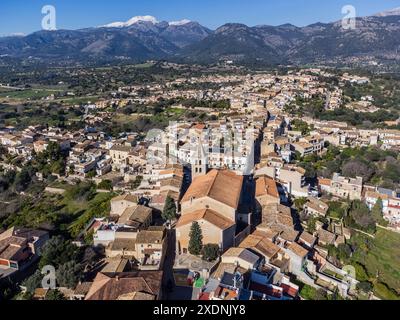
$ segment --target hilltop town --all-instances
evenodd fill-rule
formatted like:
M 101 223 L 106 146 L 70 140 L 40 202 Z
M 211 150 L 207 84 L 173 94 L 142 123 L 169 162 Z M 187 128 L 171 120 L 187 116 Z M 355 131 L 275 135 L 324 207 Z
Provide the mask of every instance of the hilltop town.
M 104 70 L 70 70 L 71 78 L 80 73 L 81 82 L 72 85 L 68 76 L 52 75 L 53 87 L 28 87 L 21 76 L 18 84 L 2 83 L 0 95 L 0 295 L 6 299 L 61 300 L 283 300 L 398 299 L 400 295 L 399 259 L 400 219 L 400 128 L 398 80 L 375 75 L 321 68 L 288 68 L 284 70 L 251 71 L 227 61 L 204 71 L 203 67 L 151 62 L 136 67 L 134 82 L 127 74 L 122 84 L 111 80 L 109 88 L 84 86 L 85 78 L 104 77 Z M 53 286 L 43 286 L 42 267 L 53 266 L 55 274 Z M 147 68 L 170 76 L 149 78 Z M 114 71 L 125 75 L 122 67 Z

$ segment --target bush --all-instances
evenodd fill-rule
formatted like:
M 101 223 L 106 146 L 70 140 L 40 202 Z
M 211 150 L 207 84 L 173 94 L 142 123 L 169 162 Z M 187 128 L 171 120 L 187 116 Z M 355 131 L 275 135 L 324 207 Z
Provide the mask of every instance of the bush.
M 208 244 L 204 246 L 201 252 L 202 256 L 202 259 L 209 262 L 214 261 L 218 258 L 220 253 L 220 249 L 218 245 L 216 244 Z
M 357 289 L 361 291 L 363 291 L 367 293 L 371 292 L 373 288 L 372 282 L 371 284 L 369 281 L 362 281 L 357 284 Z
M 355 263 L 353 266 L 355 267 L 356 273 L 356 279 L 361 282 L 365 282 L 369 280 L 369 278 L 370 278 L 366 269 L 365 266 L 359 263 Z
M 50 300 L 61 301 L 66 300 L 66 298 L 63 293 L 58 290 L 49 290 L 46 296 L 46 299 L 44 300 Z
M 308 285 L 304 285 L 301 290 L 300 292 L 300 296 L 304 299 L 309 300 L 325 300 L 327 299 L 327 295 L 325 291 L 320 289 L 321 290 L 318 290 L 313 287 Z

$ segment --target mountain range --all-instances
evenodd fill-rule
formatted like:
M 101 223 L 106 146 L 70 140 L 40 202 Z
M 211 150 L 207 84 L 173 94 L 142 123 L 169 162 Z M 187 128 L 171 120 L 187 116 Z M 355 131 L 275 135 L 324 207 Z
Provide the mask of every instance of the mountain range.
M 341 63 L 362 61 L 367 62 L 374 61 L 378 63 L 384 61 L 398 63 L 400 59 L 400 8 L 370 16 L 357 18 L 355 30 L 344 30 L 341 21 L 330 23 L 317 23 L 300 28 L 290 24 L 278 26 L 261 25 L 252 27 L 236 23 L 228 23 L 212 31 L 197 22 L 186 20 L 169 22 L 159 21 L 151 16 L 134 17 L 126 22 L 116 22 L 98 27 L 76 30 L 38 31 L 26 36 L 17 36 L 0 38 L 0 57 L 9 57 L 21 59 L 37 59 L 45 61 L 70 61 L 83 62 L 87 59 L 97 59 L 110 61 L 120 59 L 128 59 L 138 61 L 162 59 L 195 63 L 212 63 L 224 60 L 231 60 L 236 62 L 278 64 Z

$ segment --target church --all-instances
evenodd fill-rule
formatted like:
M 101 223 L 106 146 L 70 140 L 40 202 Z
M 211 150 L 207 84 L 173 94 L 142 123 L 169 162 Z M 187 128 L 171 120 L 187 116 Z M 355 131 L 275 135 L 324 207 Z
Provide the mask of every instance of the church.
M 183 254 L 188 253 L 189 237 L 190 230 L 193 222 L 197 221 L 202 229 L 203 239 L 203 245 L 210 244 L 219 244 L 222 253 L 234 245 L 237 225 L 239 214 L 238 210 L 241 197 L 244 178 L 229 170 L 218 170 L 214 169 L 208 172 L 207 163 L 207 157 L 200 143 L 192 161 L 192 183 L 183 197 L 181 201 L 181 216 L 177 224 L 177 242 L 179 253 Z

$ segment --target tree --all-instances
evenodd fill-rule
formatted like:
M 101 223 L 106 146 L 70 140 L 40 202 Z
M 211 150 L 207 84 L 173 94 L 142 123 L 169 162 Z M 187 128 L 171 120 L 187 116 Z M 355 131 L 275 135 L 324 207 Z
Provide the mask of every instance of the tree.
M 219 257 L 220 251 L 219 245 L 215 244 L 208 244 L 203 247 L 201 252 L 202 256 L 202 259 L 209 262 L 214 261 Z
M 195 255 L 200 255 L 203 245 L 202 241 L 203 239 L 202 231 L 200 226 L 198 222 L 196 221 L 192 223 L 191 229 L 189 235 L 190 240 L 189 243 L 189 247 L 188 249 L 190 254 Z
M 343 165 L 342 172 L 344 176 L 356 178 L 354 177 L 358 176 L 363 177 L 364 181 L 369 181 L 373 175 L 374 175 L 375 171 L 374 165 L 370 163 L 366 164 L 359 160 L 351 160 Z
M 31 177 L 29 171 L 29 169 L 25 168 L 23 170 L 16 175 L 15 183 L 15 187 L 16 191 L 20 192 L 26 190 L 31 182 Z
M 66 300 L 66 298 L 63 293 L 58 290 L 49 290 L 46 296 L 45 300 L 52 300 L 61 301 Z
M 33 294 L 35 290 L 36 289 L 40 287 L 41 287 L 42 280 L 44 276 L 45 275 L 42 275 L 40 270 L 36 270 L 36 271 L 33 275 L 28 278 L 23 282 L 23 286 L 25 286 L 28 293 Z
M 328 255 L 334 259 L 338 259 L 337 260 L 342 263 L 346 263 L 350 258 L 352 253 L 351 247 L 347 244 L 341 244 L 337 247 L 333 246 L 335 245 L 330 245 L 328 248 Z
M 7 171 L 0 175 L 0 192 L 3 192 L 8 190 L 14 182 L 15 181 L 16 173 L 14 170 L 7 170 Z
M 91 179 L 95 177 L 96 177 L 97 174 L 95 169 L 94 169 L 90 171 L 86 174 L 86 175 L 87 178 Z
M 298 198 L 294 200 L 294 203 L 296 208 L 298 212 L 301 212 L 302 211 L 304 206 L 307 202 L 308 201 L 307 198 L 303 197 L 299 198 Z
M 303 134 L 301 135 L 308 135 L 310 132 L 311 131 L 309 125 L 305 122 L 301 120 L 293 120 L 291 124 L 293 128 L 291 128 L 295 131 L 299 131 Z
M 348 260 L 351 256 L 352 252 L 351 247 L 347 244 L 339 244 L 338 249 L 338 257 L 340 260 L 340 261 L 344 262 L 348 261 Z
M 309 162 L 299 162 L 299 166 L 306 170 L 305 177 L 308 179 L 315 179 L 317 176 L 317 172 L 313 163 Z M 297 157 L 296 160 L 298 159 Z
M 44 155 L 47 159 L 51 161 L 51 162 L 56 161 L 63 157 L 63 156 L 60 145 L 58 143 L 51 141 L 50 141 L 45 151 L 44 150 Z
M 173 220 L 176 216 L 176 205 L 175 200 L 168 196 L 165 203 L 164 209 L 162 214 L 162 218 L 165 220 L 169 221 Z
M 78 283 L 81 279 L 82 275 L 82 265 L 77 263 L 74 261 L 70 261 L 62 265 L 60 265 L 56 272 L 57 281 L 59 285 L 59 286 L 63 287 L 72 288 L 70 289 L 75 288 Z
M 348 217 L 345 218 L 345 222 L 351 226 L 353 226 L 367 232 L 375 233 L 376 229 L 376 223 L 374 219 L 371 214 L 367 205 L 359 200 L 356 200 L 352 202 Z
M 104 180 L 100 182 L 98 186 L 98 189 L 108 190 L 112 190 L 113 188 L 112 181 L 108 180 Z
M 134 190 L 138 188 L 141 184 L 143 180 L 143 176 L 137 176 L 135 180 L 132 184 L 132 189 Z
M 327 293 L 326 291 L 322 289 L 318 289 L 316 292 L 315 299 L 317 301 L 327 300 L 328 296 L 327 297 Z
M 387 225 L 387 221 L 383 219 L 383 201 L 379 198 L 375 204 L 371 211 L 371 214 L 375 221 L 379 224 L 384 226 Z
M 18 290 L 18 287 L 15 281 L 14 281 L 9 278 L 5 279 L 2 279 L 2 281 L 0 281 L 0 301 L 11 299 L 13 299 L 12 298 Z
M 64 264 L 70 261 L 73 261 L 77 259 L 79 254 L 79 248 L 74 245 L 69 241 L 65 241 L 63 237 L 57 236 L 52 238 L 43 246 L 41 254 L 42 254 L 40 264 L 40 268 L 47 265 L 52 265 L 57 268 L 59 265 Z
M 371 282 L 367 281 L 362 281 L 357 284 L 357 289 L 367 293 L 371 292 L 373 290 L 373 286 Z
M 79 182 L 78 184 L 71 186 L 68 187 L 64 195 L 65 199 L 71 201 L 69 200 L 80 201 L 88 201 L 94 198 L 96 194 L 96 187 L 94 183 L 90 182 L 91 183 Z
M 65 164 L 64 159 L 61 158 L 60 160 L 54 161 L 50 167 L 50 171 L 55 174 L 61 175 L 61 176 L 65 175 L 66 168 Z
M 310 217 L 308 221 L 307 222 L 307 231 L 310 233 L 314 233 L 316 230 L 316 222 L 319 220 L 314 217 Z

